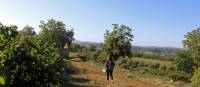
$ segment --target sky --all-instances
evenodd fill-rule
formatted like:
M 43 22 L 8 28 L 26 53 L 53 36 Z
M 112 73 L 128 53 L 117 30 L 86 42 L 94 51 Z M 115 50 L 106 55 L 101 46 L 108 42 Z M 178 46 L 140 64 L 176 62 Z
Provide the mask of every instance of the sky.
M 182 40 L 184 40 L 184 35 L 193 30 L 200 27 L 200 0 L 0 0 L 0 22 L 5 25 L 17 25 L 19 28 L 19 30 L 26 25 L 34 26 L 36 32 L 39 32 L 40 30 L 38 26 L 41 20 L 47 21 L 49 19 L 53 19 L 61 21 L 65 23 L 67 29 L 74 28 L 75 32 L 75 40 L 98 42 L 103 42 L 104 38 L 104 34 L 106 30 L 112 30 L 112 24 L 123 24 L 128 26 L 132 28 L 134 37 L 132 44 L 139 46 L 154 46 L 177 47 L 182 47 Z

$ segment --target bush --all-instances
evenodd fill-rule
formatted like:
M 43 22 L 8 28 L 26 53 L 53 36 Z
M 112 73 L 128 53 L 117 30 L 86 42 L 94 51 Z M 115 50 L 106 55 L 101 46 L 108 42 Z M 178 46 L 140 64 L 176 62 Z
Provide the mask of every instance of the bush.
M 174 63 L 177 68 L 179 71 L 183 71 L 188 73 L 192 73 L 194 71 L 193 66 L 195 66 L 193 59 L 193 57 L 192 52 L 188 51 L 179 51 L 181 52 L 177 52 L 176 54 Z
M 166 70 L 167 68 L 167 66 L 165 65 L 163 65 L 161 66 L 160 67 L 161 70 Z
M 198 69 L 195 69 L 194 75 L 192 76 L 191 81 L 193 85 L 197 85 L 200 86 L 200 68 L 196 68 Z
M 161 66 L 159 65 L 161 64 L 157 63 L 154 65 L 154 69 L 157 69 Z
M 191 74 L 184 72 L 180 71 L 182 72 L 177 71 L 179 72 L 173 72 L 168 75 L 168 77 L 174 81 L 179 81 L 177 80 L 184 81 L 189 81 L 190 77 L 191 79 Z
M 125 67 L 123 66 L 127 63 L 128 59 L 129 58 L 121 58 L 121 57 L 116 61 L 116 65 L 121 67 Z
M 166 69 L 169 71 L 175 71 L 175 67 L 174 66 L 170 66 Z
M 36 86 L 34 87 L 41 86 L 50 86 L 48 85 L 55 86 L 61 86 L 63 81 L 64 65 L 63 61 L 62 63 L 62 58 L 60 57 L 58 49 L 56 48 L 54 44 L 45 43 L 37 38 L 33 37 L 23 37 L 21 36 L 16 38 L 9 43 L 8 43 L 10 46 L 4 50 L 3 49 L 0 53 L 0 58 L 5 60 L 2 63 L 3 72 L 3 76 L 7 77 L 6 78 L 6 86 L 12 86 L 16 87 L 21 86 L 19 87 L 30 86 Z
M 161 64 L 157 63 L 155 64 L 150 64 L 150 67 L 154 69 L 158 69 L 160 65 Z
M 144 67 L 149 66 L 143 62 L 139 62 L 138 65 L 140 67 Z
M 131 59 L 129 59 L 127 63 L 127 68 L 131 69 L 132 68 L 136 68 L 137 67 L 139 62 L 135 61 Z
M 132 60 L 134 59 L 130 59 L 127 57 L 123 58 L 119 58 L 116 62 L 117 65 L 121 67 L 126 69 L 130 69 L 138 67 L 139 62 L 137 61 Z
M 99 54 L 98 52 L 91 51 L 93 52 L 88 52 L 87 59 L 90 60 L 94 60 L 96 63 L 98 60 L 98 55 L 99 57 L 98 53 Z

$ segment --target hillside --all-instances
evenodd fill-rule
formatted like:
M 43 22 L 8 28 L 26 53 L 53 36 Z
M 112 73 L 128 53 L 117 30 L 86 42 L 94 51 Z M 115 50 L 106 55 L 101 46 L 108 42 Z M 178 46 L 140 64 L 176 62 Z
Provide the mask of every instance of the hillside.
M 184 48 L 180 48 L 170 47 L 163 47 L 149 46 L 132 46 L 132 50 L 135 51 L 142 51 L 146 52 L 159 53 L 157 54 L 163 53 L 172 54 L 176 51 L 181 50 L 186 50 Z M 93 45 L 97 47 L 98 48 L 100 48 L 102 46 L 101 43 L 96 42 L 84 41 L 74 40 L 73 43 L 78 44 L 82 46 L 88 46 Z

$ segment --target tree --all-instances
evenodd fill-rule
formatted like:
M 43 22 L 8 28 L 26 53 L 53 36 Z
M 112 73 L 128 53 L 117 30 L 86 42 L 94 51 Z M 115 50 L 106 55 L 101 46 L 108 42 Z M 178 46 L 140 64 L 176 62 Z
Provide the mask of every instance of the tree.
M 96 51 L 96 46 L 95 45 L 91 45 L 88 47 L 88 51 Z
M 9 45 L 10 41 L 14 39 L 18 34 L 17 30 L 17 26 L 13 25 L 9 26 L 4 26 L 4 25 L 0 23 L 0 75 L 1 73 L 0 78 L 0 86 L 2 86 L 6 84 L 5 79 L 6 77 L 2 74 L 4 74 L 3 70 L 5 66 L 6 67 L 3 63 L 5 60 L 3 57 L 7 56 L 4 54 L 3 56 L 3 51 L 7 49 L 5 48 L 7 48 L 11 45 Z
M 26 86 L 35 87 L 51 87 L 60 86 L 62 85 L 62 81 L 64 70 L 62 59 L 59 54 L 57 49 L 54 44 L 47 43 L 43 43 L 43 41 L 36 37 L 29 37 L 25 35 L 18 35 L 17 28 L 16 26 L 6 26 L 0 25 L 0 43 L 1 41 L 0 46 L 2 47 L 0 50 L 0 72 L 6 82 L 5 85 L 7 87 L 28 87 Z
M 132 30 L 131 28 L 125 25 L 123 25 L 113 24 L 113 30 L 111 32 L 107 30 L 105 34 L 104 35 L 104 40 L 103 47 L 104 51 L 108 52 L 107 53 L 111 51 L 113 53 L 114 57 L 115 61 L 116 60 L 121 56 L 130 56 L 131 54 L 131 47 L 132 47 L 131 43 L 133 36 L 131 32 Z M 105 54 L 105 52 L 102 53 Z
M 65 43 L 66 43 L 70 46 L 72 42 L 74 33 L 73 29 L 69 30 L 66 30 L 65 24 L 63 22 L 54 20 L 55 19 L 51 19 L 47 21 L 49 22 L 45 23 L 44 21 L 41 21 L 41 24 L 39 26 L 41 29 L 39 36 L 41 37 L 41 39 L 50 43 L 56 43 L 56 45 L 59 49 L 60 48 L 64 47 Z
M 22 35 L 27 35 L 32 36 L 36 34 L 36 31 L 35 33 L 34 28 L 28 25 L 27 25 L 20 31 L 18 32 Z
M 176 68 L 180 71 L 183 71 L 189 73 L 193 73 L 194 69 L 193 66 L 195 66 L 192 55 L 193 54 L 189 51 L 178 51 L 180 52 L 176 52 L 175 57 L 175 59 L 174 64 L 178 67 Z
M 175 63 L 179 71 L 183 71 L 189 73 L 193 75 L 191 79 L 192 83 L 192 84 L 196 84 L 199 83 L 200 80 L 198 80 L 200 75 L 199 71 L 200 65 L 200 28 L 196 28 L 198 29 L 191 31 L 193 32 L 188 32 L 186 36 L 185 34 L 185 40 L 183 40 L 183 44 L 187 49 L 187 51 L 184 51 L 176 53 L 177 56 L 175 60 Z
M 186 47 L 192 49 L 199 50 L 200 48 L 200 28 L 196 28 L 198 29 L 191 31 L 193 32 L 188 32 L 186 36 L 185 34 L 185 38 L 187 39 L 183 40 L 184 47 Z
M 4 49 L 8 44 L 6 43 L 9 43 L 10 39 L 11 40 L 18 35 L 17 28 L 18 27 L 14 25 L 8 26 L 4 26 L 4 25 L 0 23 L 0 51 Z
M 200 28 L 196 28 L 198 29 L 191 31 L 193 32 L 188 32 L 186 36 L 185 34 L 185 40 L 183 40 L 184 47 L 187 47 L 191 52 L 192 50 L 193 56 L 192 54 L 195 63 L 199 66 L 200 66 Z

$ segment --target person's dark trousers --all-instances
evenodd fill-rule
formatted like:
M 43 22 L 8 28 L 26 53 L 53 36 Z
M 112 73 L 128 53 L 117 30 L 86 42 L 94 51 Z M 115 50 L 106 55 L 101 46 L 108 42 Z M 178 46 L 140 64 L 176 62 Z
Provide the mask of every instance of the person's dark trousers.
M 109 75 L 113 81 L 113 70 L 107 70 L 107 80 L 109 80 Z

